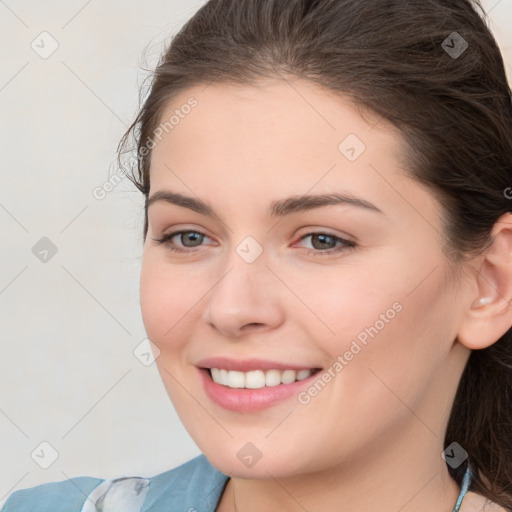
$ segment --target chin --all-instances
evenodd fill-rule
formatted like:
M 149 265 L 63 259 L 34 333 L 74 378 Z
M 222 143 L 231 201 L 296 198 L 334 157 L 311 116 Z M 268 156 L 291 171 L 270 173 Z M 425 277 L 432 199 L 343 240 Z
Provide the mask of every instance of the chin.
M 224 446 L 223 450 L 213 449 L 203 449 L 202 451 L 211 464 L 221 472 L 232 477 L 261 479 L 276 478 L 284 478 L 305 472 L 308 466 L 302 453 L 300 455 L 300 466 L 296 465 L 299 460 L 295 449 L 293 453 L 288 454 L 282 453 L 276 453 L 275 448 L 266 455 L 264 450 L 258 452 L 257 449 L 249 444 L 242 444 L 242 448 L 235 447 L 235 443 L 231 446 Z

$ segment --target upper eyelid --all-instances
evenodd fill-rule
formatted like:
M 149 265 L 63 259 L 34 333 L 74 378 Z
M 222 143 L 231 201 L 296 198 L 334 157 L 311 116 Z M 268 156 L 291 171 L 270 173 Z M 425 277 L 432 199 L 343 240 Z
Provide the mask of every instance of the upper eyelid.
M 201 234 L 210 238 L 214 238 L 208 234 L 204 231 L 209 231 L 202 228 L 184 227 L 173 227 L 170 229 L 166 228 L 161 230 L 155 229 L 156 233 L 161 233 L 160 238 L 178 234 L 185 232 L 192 232 Z

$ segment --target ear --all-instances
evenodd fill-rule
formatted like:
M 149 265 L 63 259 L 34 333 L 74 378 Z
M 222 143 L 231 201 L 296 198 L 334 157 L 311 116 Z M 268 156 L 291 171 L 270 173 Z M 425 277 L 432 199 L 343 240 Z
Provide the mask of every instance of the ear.
M 512 213 L 504 213 L 496 222 L 491 233 L 493 240 L 492 244 L 478 260 L 482 262 L 475 270 L 474 278 L 476 283 L 477 293 L 471 297 L 472 303 L 465 313 L 459 328 L 457 339 L 460 343 L 470 349 L 483 349 L 495 343 L 512 326 Z

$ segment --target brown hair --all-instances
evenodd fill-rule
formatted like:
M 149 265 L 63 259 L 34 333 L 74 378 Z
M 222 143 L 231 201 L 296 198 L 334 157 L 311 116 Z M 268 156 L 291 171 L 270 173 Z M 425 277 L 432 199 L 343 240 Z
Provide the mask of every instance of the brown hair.
M 151 147 L 147 147 L 161 121 L 163 110 L 175 96 L 191 86 L 216 82 L 252 85 L 265 78 L 278 78 L 286 74 L 309 80 L 354 99 L 357 105 L 377 114 L 397 127 L 406 143 L 403 156 L 412 177 L 429 188 L 443 207 L 445 249 L 450 261 L 455 264 L 480 253 L 493 242 L 490 233 L 498 218 L 511 209 L 505 190 L 512 185 L 512 102 L 501 53 L 488 26 L 487 15 L 477 0 L 211 0 L 204 4 L 173 38 L 152 76 L 150 91 L 137 117 L 123 137 L 118 148 L 120 160 L 132 134 L 136 142 L 137 171 L 131 179 L 146 198 L 149 192 Z M 456 470 L 448 468 L 453 478 L 460 484 L 467 463 L 473 472 L 471 489 L 512 511 L 512 328 L 496 342 L 486 349 L 472 351 L 458 387 L 446 433 L 444 447 L 455 441 L 469 453 L 468 461 Z M 146 207 L 144 239 L 148 228 Z

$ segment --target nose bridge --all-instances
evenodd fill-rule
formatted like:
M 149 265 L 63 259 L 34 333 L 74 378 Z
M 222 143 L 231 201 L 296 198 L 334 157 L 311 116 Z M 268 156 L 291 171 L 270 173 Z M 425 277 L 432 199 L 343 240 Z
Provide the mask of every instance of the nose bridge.
M 248 307 L 256 308 L 265 295 L 264 290 L 267 279 L 264 274 L 270 272 L 266 266 L 266 260 L 262 252 L 255 258 L 255 253 L 253 248 L 241 243 L 232 251 L 225 265 L 223 273 L 219 277 L 212 290 L 211 299 L 218 305 L 222 304 L 225 311 L 231 311 L 235 312 Z
M 267 267 L 267 258 L 262 246 L 252 237 L 246 237 L 231 252 L 222 273 L 216 281 L 209 296 L 208 306 L 206 309 L 207 321 L 226 334 L 234 334 L 248 324 L 255 324 L 275 327 L 282 319 L 281 306 L 276 295 L 277 289 L 271 284 L 272 273 Z

